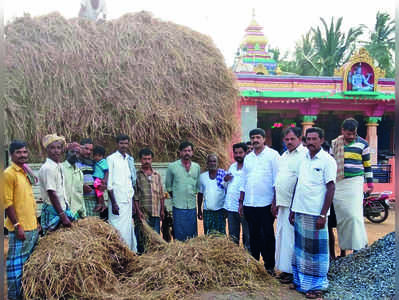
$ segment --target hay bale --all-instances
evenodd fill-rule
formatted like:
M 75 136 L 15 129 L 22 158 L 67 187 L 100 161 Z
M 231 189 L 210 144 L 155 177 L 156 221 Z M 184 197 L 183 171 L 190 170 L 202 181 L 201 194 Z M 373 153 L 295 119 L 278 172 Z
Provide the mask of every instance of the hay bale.
M 61 229 L 41 239 L 36 249 L 24 267 L 23 286 L 26 299 L 60 299 L 64 298 L 97 299 L 178 299 L 208 290 L 261 291 L 270 286 L 270 277 L 265 271 L 263 265 L 252 258 L 245 249 L 240 248 L 226 237 L 213 235 L 194 238 L 184 243 L 176 241 L 167 244 L 157 238 L 149 227 L 144 227 L 152 246 L 146 254 L 137 257 L 121 242 L 117 233 L 111 226 L 96 218 L 88 218 L 74 223 L 71 229 Z
M 238 91 L 234 86 L 234 76 L 226 66 L 223 57 L 210 38 L 186 27 L 157 19 L 145 12 L 128 14 L 118 19 L 99 24 L 79 19 L 66 19 L 56 13 L 39 17 L 23 16 L 5 26 L 6 63 L 6 92 L 2 99 L 6 112 L 9 137 L 26 139 L 32 149 L 40 149 L 40 141 L 43 135 L 53 131 L 63 135 L 69 140 L 79 139 L 83 136 L 89 136 L 112 152 L 115 147 L 114 136 L 122 132 L 128 134 L 134 142 L 130 151 L 135 155 L 142 146 L 152 146 L 158 161 L 170 161 L 175 159 L 177 146 L 181 140 L 190 139 L 197 148 L 196 159 L 202 161 L 208 152 L 217 152 L 224 167 L 228 161 L 227 151 L 238 122 L 235 117 L 236 104 L 238 100 Z
M 132 252 L 121 242 L 118 234 L 112 226 L 95 217 L 90 217 L 74 222 L 71 229 L 62 228 L 41 238 L 36 248 L 24 267 L 22 284 L 26 299 L 59 299 L 65 297 L 75 297 L 89 299 L 101 298 L 105 295 L 115 293 L 119 285 L 119 278 L 128 271 L 127 266 L 137 263 L 137 256 Z
M 263 265 L 257 261 L 245 250 L 239 247 L 225 236 L 209 235 L 203 235 L 183 243 L 175 241 L 160 249 L 140 256 L 138 264 L 131 265 L 130 276 L 124 284 L 126 296 L 134 291 L 144 299 L 180 299 L 185 296 L 193 295 L 201 291 L 218 290 L 229 290 L 253 292 L 262 290 L 268 285 L 271 278 L 265 270 Z

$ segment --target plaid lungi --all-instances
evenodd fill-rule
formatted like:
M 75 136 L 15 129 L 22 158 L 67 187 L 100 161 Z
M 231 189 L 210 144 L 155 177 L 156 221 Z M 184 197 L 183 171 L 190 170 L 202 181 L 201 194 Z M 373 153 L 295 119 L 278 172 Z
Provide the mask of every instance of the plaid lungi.
M 327 275 L 329 267 L 329 244 L 328 229 L 327 224 L 323 229 L 317 230 L 316 227 L 317 216 L 308 215 L 299 213 L 295 213 L 295 242 L 292 269 L 293 267 L 293 282 L 296 286 L 297 291 L 306 292 L 316 290 L 326 290 L 328 286 L 328 282 Z
M 94 210 L 97 204 L 97 199 L 95 196 L 91 195 L 87 196 L 84 196 L 86 211 L 86 215 L 89 216 L 100 217 L 100 212 L 94 212 Z
M 222 209 L 214 211 L 210 210 L 204 210 L 203 213 L 203 217 L 204 233 L 206 234 L 213 233 L 217 233 L 226 234 L 226 219 L 225 210 L 223 209 Z
M 56 211 L 53 206 L 46 203 L 44 203 L 42 207 L 41 220 L 41 226 L 44 234 L 46 234 L 48 230 L 49 231 L 54 231 L 60 225 L 61 221 L 61 219 Z M 68 217 L 71 222 L 77 219 L 75 215 L 74 216 L 70 209 L 66 209 L 65 212 L 66 216 Z
M 25 231 L 25 239 L 24 241 L 17 239 L 15 232 L 9 232 L 8 238 L 9 240 L 8 251 L 6 263 L 7 276 L 8 292 L 8 299 L 18 299 L 22 297 L 22 276 L 23 268 L 24 264 L 31 254 L 37 242 L 38 238 L 38 230 L 33 230 L 31 231 Z

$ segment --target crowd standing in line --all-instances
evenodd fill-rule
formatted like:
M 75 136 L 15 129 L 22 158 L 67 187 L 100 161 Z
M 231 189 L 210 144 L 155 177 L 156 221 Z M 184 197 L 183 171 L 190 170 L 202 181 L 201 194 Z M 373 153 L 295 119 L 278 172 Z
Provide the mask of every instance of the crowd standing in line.
M 253 150 L 249 151 L 246 143 L 233 144 L 234 162 L 227 171 L 219 168 L 217 154 L 208 154 L 206 162 L 206 171 L 201 174 L 199 164 L 192 161 L 195 146 L 189 142 L 182 142 L 178 147 L 180 159 L 169 164 L 164 187 L 172 200 L 174 240 L 184 241 L 197 236 L 197 218 L 203 221 L 205 234 L 226 234 L 226 218 L 228 222 L 228 236 L 239 245 L 242 227 L 242 245 L 258 261 L 262 255 L 266 271 L 274 277 L 279 270 L 278 280 L 312 299 L 320 298 L 328 285 L 327 275 L 330 257 L 335 258 L 334 248 L 330 246 L 333 225 L 329 218 L 332 202 L 336 209 L 337 229 L 341 255 L 345 255 L 345 250 L 358 250 L 368 245 L 361 208 L 364 176 L 368 184 L 368 191 L 373 190 L 369 148 L 367 142 L 357 135 L 357 122 L 353 119 L 346 119 L 342 125 L 342 135 L 333 141 L 330 154 L 324 140 L 324 131 L 316 127 L 308 128 L 303 139 L 299 128 L 292 127 L 283 131 L 282 138 L 287 149 L 281 156 L 274 150 L 265 145 L 266 139 L 264 129 L 257 128 L 250 131 L 249 136 Z M 37 179 L 28 165 L 28 151 L 25 141 L 12 141 L 9 146 L 12 164 L 4 171 L 4 201 L 6 212 L 5 225 L 9 232 L 9 247 L 7 261 L 8 299 L 22 299 L 21 282 L 23 266 L 37 243 L 39 230 L 46 234 L 62 226 L 71 228 L 74 220 L 91 216 L 101 217 L 117 229 L 122 239 L 132 251 L 142 253 L 143 246 L 133 222 L 133 216 L 140 221 L 145 220 L 158 234 L 165 216 L 165 194 L 160 174 L 151 167 L 154 154 L 148 147 L 139 152 L 141 167 L 136 171 L 133 157 L 128 154 L 129 136 L 119 135 L 116 139 L 116 151 L 107 157 L 103 147 L 93 147 L 93 142 L 86 138 L 79 143 L 73 142 L 66 144 L 64 137 L 49 133 L 42 142 L 47 154 L 47 159 L 40 169 Z M 36 218 L 36 205 L 31 186 L 39 182 L 43 202 L 40 225 Z M 273 226 L 277 217 L 276 234 Z

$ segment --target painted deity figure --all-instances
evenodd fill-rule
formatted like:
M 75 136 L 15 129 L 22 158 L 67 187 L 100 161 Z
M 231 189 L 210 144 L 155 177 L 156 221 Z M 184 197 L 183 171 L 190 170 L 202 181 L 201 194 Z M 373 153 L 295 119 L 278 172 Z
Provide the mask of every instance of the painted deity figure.
M 367 77 L 362 74 L 362 67 L 360 66 L 359 65 L 356 69 L 355 74 L 353 74 L 351 80 L 352 86 L 352 90 L 357 91 L 372 91 L 373 89 L 373 84 L 370 84 L 369 81 L 372 74 L 370 73 L 367 74 Z

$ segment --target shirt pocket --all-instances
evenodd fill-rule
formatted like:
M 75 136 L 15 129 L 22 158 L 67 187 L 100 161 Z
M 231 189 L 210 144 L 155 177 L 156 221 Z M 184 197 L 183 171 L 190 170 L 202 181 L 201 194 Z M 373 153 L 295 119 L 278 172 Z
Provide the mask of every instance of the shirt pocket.
M 310 172 L 310 181 L 311 183 L 316 185 L 323 184 L 323 168 L 320 166 L 312 166 Z

